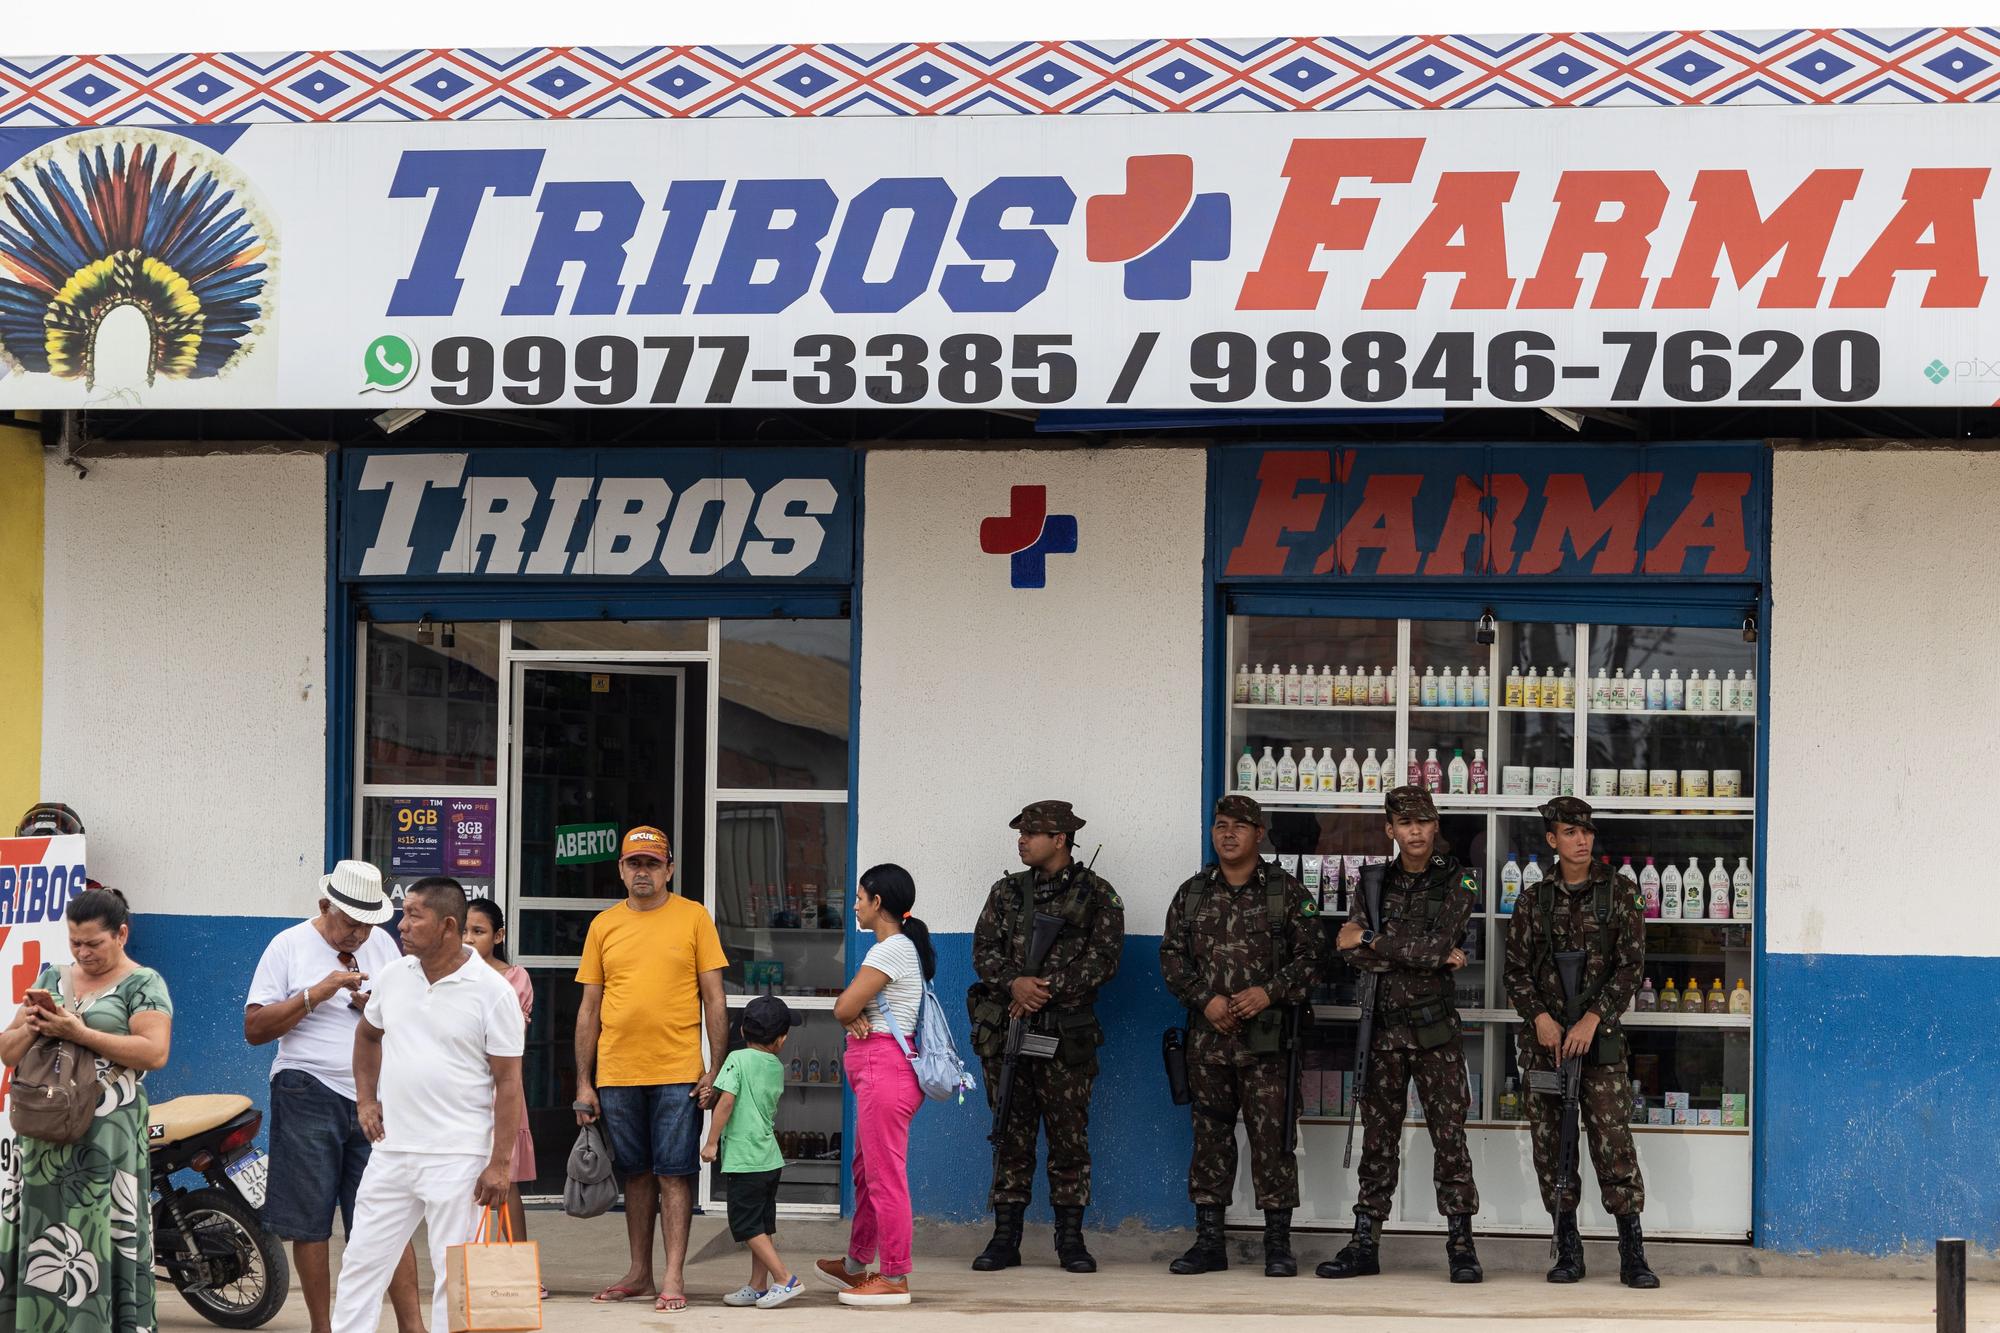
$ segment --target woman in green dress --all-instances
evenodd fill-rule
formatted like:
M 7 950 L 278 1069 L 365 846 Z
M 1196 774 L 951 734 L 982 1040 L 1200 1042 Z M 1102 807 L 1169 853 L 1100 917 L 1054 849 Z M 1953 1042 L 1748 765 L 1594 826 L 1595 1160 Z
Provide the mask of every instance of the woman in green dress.
M 44 968 L 35 984 L 58 1002 L 54 1013 L 24 1004 L 0 1038 L 0 1061 L 13 1068 L 39 1035 L 75 1042 L 95 1054 L 101 1096 L 92 1126 L 81 1141 L 66 1146 L 20 1137 L 0 1157 L 0 1328 L 28 1332 L 152 1333 L 156 1320 L 146 1123 L 150 1105 L 140 1079 L 167 1063 L 171 1040 L 171 1000 L 161 975 L 127 957 L 128 908 L 117 890 L 93 889 L 75 895 L 65 912 L 74 965 Z

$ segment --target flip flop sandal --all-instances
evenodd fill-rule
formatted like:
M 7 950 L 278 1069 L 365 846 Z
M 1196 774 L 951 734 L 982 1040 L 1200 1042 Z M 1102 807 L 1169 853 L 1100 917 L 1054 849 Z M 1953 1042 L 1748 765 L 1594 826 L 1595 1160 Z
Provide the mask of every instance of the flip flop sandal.
M 661 1294 L 656 1298 L 655 1307 L 655 1313 L 670 1313 L 684 1311 L 687 1307 L 688 1303 L 685 1295 L 677 1295 Z
M 597 1293 L 592 1299 L 594 1303 L 620 1303 L 627 1300 L 646 1297 L 652 1294 L 648 1291 L 626 1287 L 622 1285 L 614 1284 Z

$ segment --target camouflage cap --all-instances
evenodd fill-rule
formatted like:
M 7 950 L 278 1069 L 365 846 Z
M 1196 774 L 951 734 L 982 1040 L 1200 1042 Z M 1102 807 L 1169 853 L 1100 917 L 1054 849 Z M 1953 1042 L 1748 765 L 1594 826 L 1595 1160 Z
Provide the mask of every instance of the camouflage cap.
M 1023 832 L 1048 834 L 1073 833 L 1085 826 L 1086 821 L 1076 815 L 1069 801 L 1045 800 L 1030 803 L 1009 823 L 1009 827 Z
M 1387 818 L 1393 820 L 1437 821 L 1439 816 L 1431 795 L 1427 790 L 1417 786 L 1405 785 L 1390 790 L 1385 796 L 1384 807 Z
M 1572 796 L 1560 796 L 1550 800 L 1539 807 L 1539 812 L 1546 820 L 1568 824 L 1596 832 L 1592 807 L 1582 799 Z
M 1255 799 L 1243 793 L 1231 793 L 1220 798 L 1216 804 L 1214 812 L 1216 818 L 1226 817 L 1260 827 L 1265 827 L 1265 819 L 1260 805 Z

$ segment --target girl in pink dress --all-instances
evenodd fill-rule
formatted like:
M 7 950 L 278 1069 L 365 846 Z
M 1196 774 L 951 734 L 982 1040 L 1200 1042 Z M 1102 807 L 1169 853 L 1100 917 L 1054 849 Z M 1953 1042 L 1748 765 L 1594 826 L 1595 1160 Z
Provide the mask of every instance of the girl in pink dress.
M 507 930 L 504 911 L 496 902 L 477 898 L 469 903 L 465 937 L 467 944 L 508 981 L 518 997 L 525 1025 L 531 1019 L 534 999 L 531 977 L 524 968 L 508 963 L 506 946 Z M 522 1108 L 513 1151 L 511 1179 L 515 1182 L 508 1193 L 507 1210 L 516 1241 L 526 1239 L 525 1216 L 519 1183 L 536 1179 L 538 1174 L 526 1103 L 524 1079 L 522 1086 Z

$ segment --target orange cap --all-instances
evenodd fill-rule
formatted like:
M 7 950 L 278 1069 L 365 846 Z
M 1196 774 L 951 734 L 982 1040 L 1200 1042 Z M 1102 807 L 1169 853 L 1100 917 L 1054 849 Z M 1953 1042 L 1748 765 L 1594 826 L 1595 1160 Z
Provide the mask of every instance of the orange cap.
M 671 854 L 668 839 L 662 831 L 652 826 L 637 826 L 624 835 L 621 848 L 621 859 L 637 855 L 653 856 L 663 861 L 671 861 Z

